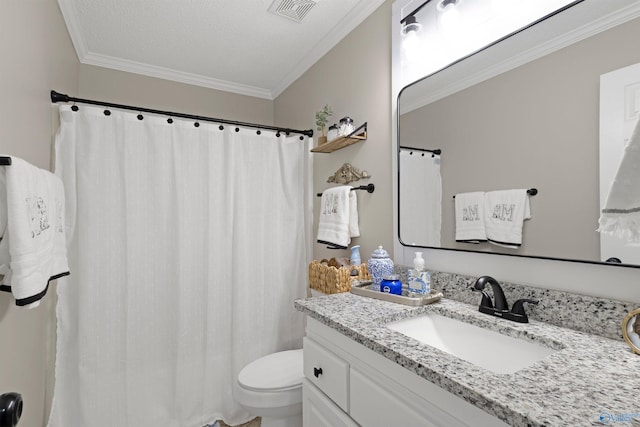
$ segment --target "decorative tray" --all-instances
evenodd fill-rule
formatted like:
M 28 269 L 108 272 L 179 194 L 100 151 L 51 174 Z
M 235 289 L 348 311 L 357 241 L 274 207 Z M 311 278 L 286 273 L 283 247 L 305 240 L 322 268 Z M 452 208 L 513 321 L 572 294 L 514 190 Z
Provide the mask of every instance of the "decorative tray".
M 444 295 L 440 292 L 432 292 L 423 296 L 408 296 L 408 291 L 405 284 L 403 284 L 403 294 L 401 295 L 386 293 L 370 289 L 372 282 L 370 281 L 361 281 L 353 280 L 351 286 L 351 293 L 358 295 L 411 306 L 419 306 L 433 303 L 439 301 Z

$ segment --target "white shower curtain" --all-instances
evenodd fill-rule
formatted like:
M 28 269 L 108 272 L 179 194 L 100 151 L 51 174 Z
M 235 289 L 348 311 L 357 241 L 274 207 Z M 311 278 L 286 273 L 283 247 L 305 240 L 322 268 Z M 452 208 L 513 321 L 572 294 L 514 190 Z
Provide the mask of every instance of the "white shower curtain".
M 301 141 L 298 135 L 276 137 L 276 132 L 226 126 L 221 131 L 216 124 L 175 119 L 170 125 L 165 117 L 147 115 L 139 121 L 134 113 L 113 110 L 107 117 L 101 108 L 83 106 L 76 112 L 62 105 L 60 130 L 56 140 L 56 172 L 63 180 L 66 190 L 70 276 L 58 283 L 56 381 L 49 427 L 200 427 L 221 419 L 234 426 L 251 418 L 234 401 L 231 387 L 240 369 L 247 363 L 270 352 L 300 347 L 303 330 L 302 315 L 294 310 L 293 299 L 304 297 L 311 238 L 311 208 L 308 137 Z
M 400 187 L 399 195 L 400 215 L 400 238 L 404 243 L 422 246 L 441 247 L 442 203 L 442 182 L 440 170 L 440 156 L 408 149 L 400 149 Z

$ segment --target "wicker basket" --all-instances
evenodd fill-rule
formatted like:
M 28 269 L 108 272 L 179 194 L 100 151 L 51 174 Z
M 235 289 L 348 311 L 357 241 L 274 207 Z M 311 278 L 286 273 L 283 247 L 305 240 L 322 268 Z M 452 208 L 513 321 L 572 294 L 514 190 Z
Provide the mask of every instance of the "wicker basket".
M 315 259 L 309 265 L 309 284 L 310 288 L 327 294 L 331 294 L 343 292 L 349 292 L 351 288 L 351 279 L 354 278 L 360 280 L 370 280 L 370 276 L 367 267 L 364 263 L 359 266 L 343 266 L 339 268 L 332 266 L 327 266 L 322 264 Z M 358 271 L 358 276 L 351 276 L 351 271 L 355 269 Z

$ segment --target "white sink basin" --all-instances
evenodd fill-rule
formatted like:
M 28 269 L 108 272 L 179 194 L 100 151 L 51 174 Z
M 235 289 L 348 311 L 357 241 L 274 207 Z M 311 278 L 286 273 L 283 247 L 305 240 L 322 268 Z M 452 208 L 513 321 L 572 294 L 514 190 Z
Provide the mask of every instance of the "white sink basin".
M 387 324 L 387 328 L 394 330 L 428 345 L 436 348 L 483 368 L 498 374 L 511 374 L 531 365 L 558 351 L 542 345 L 525 341 L 511 337 L 461 321 L 433 313 L 423 315 Z

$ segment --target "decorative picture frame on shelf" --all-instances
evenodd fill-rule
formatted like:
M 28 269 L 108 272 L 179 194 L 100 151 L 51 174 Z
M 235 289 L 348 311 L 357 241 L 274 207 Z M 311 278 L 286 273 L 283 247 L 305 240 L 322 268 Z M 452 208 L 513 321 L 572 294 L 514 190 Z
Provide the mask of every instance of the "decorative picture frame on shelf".
M 633 352 L 640 355 L 640 308 L 637 308 L 626 315 L 622 323 L 622 333 L 625 340 L 628 345 L 629 345 Z

